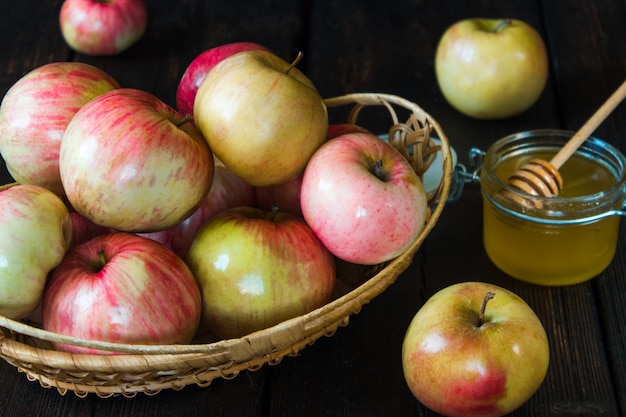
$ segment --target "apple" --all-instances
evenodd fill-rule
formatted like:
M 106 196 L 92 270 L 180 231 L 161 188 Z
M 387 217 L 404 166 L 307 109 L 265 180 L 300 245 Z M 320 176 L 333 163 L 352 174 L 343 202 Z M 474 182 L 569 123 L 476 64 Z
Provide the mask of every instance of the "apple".
M 335 262 L 333 258 L 302 218 L 289 213 L 273 210 L 269 212 L 251 207 L 239 207 L 224 211 L 211 219 L 198 233 L 190 249 L 187 262 L 198 282 L 202 293 L 204 322 L 215 335 L 222 338 L 235 338 L 275 325 L 285 320 L 305 314 L 329 302 L 332 296 L 336 278 Z
M 297 215 L 302 216 L 300 200 L 300 196 L 303 174 L 291 179 L 284 183 L 262 187 L 254 187 L 255 197 L 255 206 L 264 210 L 271 210 L 275 204 L 281 211 L 285 211 Z
M 129 233 L 111 233 L 96 237 L 72 249 L 51 274 L 42 302 L 42 325 L 44 329 L 57 333 L 97 341 L 132 344 L 185 344 L 191 341 L 199 325 L 202 308 L 200 291 L 191 271 L 179 257 L 158 242 Z M 98 354 L 111 352 L 85 347 L 55 343 L 55 349 L 76 353 Z
M 327 136 L 326 141 L 331 139 L 345 134 L 352 133 L 372 133 L 369 130 L 359 125 L 352 123 L 334 123 L 328 125 Z
M 211 152 L 201 135 L 183 116 L 151 94 L 141 90 L 121 88 L 99 96 L 79 110 L 69 124 L 62 140 L 59 161 L 61 180 L 70 204 L 81 214 L 97 224 L 120 231 L 146 232 L 166 229 L 186 219 L 199 207 L 209 191 L 212 179 L 214 164 Z
M 186 219 L 176 225 L 161 231 L 137 234 L 160 242 L 184 259 L 186 256 L 196 234 L 207 221 L 215 215 L 229 208 L 254 205 L 255 198 L 253 187 L 236 176 L 227 168 L 216 160 L 213 179 L 209 193 L 198 209 Z
M 301 174 L 310 157 L 325 140 L 328 126 L 328 113 L 322 98 L 311 81 L 293 65 L 288 63 L 271 52 L 260 50 L 242 51 L 224 59 L 207 74 L 198 89 L 194 103 L 194 120 L 216 156 L 239 177 L 253 186 L 265 186 L 283 183 Z
M 549 347 L 545 330 L 537 316 L 525 301 L 509 290 L 483 282 L 463 282 L 446 287 L 435 294 L 422 306 L 409 324 L 402 346 L 402 365 L 407 385 L 418 400 L 431 410 L 450 417 L 493 417 L 507 414 L 524 404 L 542 384 L 549 364 Z
M 426 193 L 420 180 L 407 160 L 391 145 L 370 133 L 352 133 L 333 138 L 325 143 L 311 158 L 305 170 L 301 187 L 301 207 L 304 218 L 327 248 L 336 256 L 348 262 L 367 265 L 382 263 L 399 255 L 415 241 L 424 227 L 429 212 Z
M 224 59 L 239 52 L 250 50 L 264 50 L 269 51 L 269 49 L 259 44 L 252 42 L 235 42 L 217 46 L 206 50 L 195 57 L 188 66 L 183 75 L 178 85 L 176 93 L 176 105 L 179 112 L 184 115 L 193 115 L 193 105 L 198 88 L 208 72 L 216 65 Z
M 119 87 L 118 83 L 104 71 L 87 64 L 76 62 L 54 62 L 35 68 L 19 79 L 7 92 L 0 106 L 0 152 L 6 163 L 9 173 L 18 183 L 39 185 L 59 195 L 64 193 L 60 178 L 58 162 L 62 137 L 67 126 L 77 111 L 93 98 Z
M 113 232 L 112 229 L 95 224 L 90 220 L 79 213 L 70 210 L 69 214 L 70 218 L 72 235 L 70 249 L 94 237 L 104 234 Z
M 49 190 L 35 185 L 16 185 L 0 191 L 0 314 L 13 319 L 25 318 L 37 308 L 41 300 L 47 280 L 48 273 L 60 263 L 69 247 L 71 238 L 71 225 L 68 211 L 62 200 Z
M 454 108 L 468 116 L 479 119 L 504 119 L 521 113 L 529 108 L 537 101 L 545 87 L 548 75 L 548 58 L 545 45 L 541 37 L 533 27 L 521 21 L 513 19 L 476 19 L 462 20 L 454 24 L 443 33 L 436 50 L 435 65 L 437 82 L 445 98 Z
M 145 0 L 65 0 L 60 10 L 59 21 L 61 32 L 64 39 L 71 48 L 78 52 L 90 55 L 101 56 L 116 55 L 126 50 L 138 41 L 143 36 L 147 25 L 147 8 Z

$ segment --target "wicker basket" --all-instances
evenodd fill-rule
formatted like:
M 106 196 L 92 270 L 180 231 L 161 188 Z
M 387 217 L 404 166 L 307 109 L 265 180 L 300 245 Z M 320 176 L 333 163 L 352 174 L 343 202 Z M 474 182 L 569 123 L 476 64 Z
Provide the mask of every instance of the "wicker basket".
M 328 108 L 351 105 L 348 122 L 356 123 L 361 110 L 367 106 L 382 106 L 389 111 L 393 124 L 389 131 L 389 140 L 411 163 L 418 174 L 423 175 L 432 162 L 437 151 L 442 155 L 443 173 L 439 187 L 430 197 L 431 211 L 424 229 L 416 241 L 401 255 L 385 264 L 367 268 L 348 264 L 338 267 L 338 291 L 333 301 L 309 313 L 241 338 L 217 341 L 200 337 L 190 345 L 146 346 L 111 344 L 78 339 L 47 332 L 38 327 L 38 322 L 16 321 L 0 316 L 0 356 L 26 374 L 29 380 L 38 381 L 44 388 L 54 387 L 63 395 L 70 391 L 81 397 L 94 393 L 102 398 L 115 395 L 134 396 L 138 393 L 155 394 L 164 389 L 180 389 L 191 384 L 206 386 L 215 378 L 233 378 L 243 370 L 257 370 L 265 364 L 278 364 L 284 356 L 295 356 L 305 347 L 312 344 L 320 337 L 333 335 L 338 327 L 348 325 L 350 316 L 359 312 L 362 306 L 386 289 L 411 263 L 414 255 L 439 218 L 449 193 L 453 169 L 449 143 L 439 124 L 414 103 L 393 95 L 365 93 L 348 95 L 325 100 Z M 96 355 L 72 354 L 53 350 L 52 341 L 128 353 L 123 355 Z M 408 120 L 402 124 L 398 119 L 398 111 L 408 112 Z M 435 131 L 439 143 L 430 142 L 431 129 Z

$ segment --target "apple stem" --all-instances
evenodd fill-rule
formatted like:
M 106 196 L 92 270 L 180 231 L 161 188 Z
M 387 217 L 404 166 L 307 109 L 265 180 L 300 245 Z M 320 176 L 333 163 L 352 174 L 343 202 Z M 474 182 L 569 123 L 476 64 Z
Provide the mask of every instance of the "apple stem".
M 494 292 L 489 291 L 485 296 L 481 304 L 479 312 L 478 323 L 478 327 L 482 326 L 484 324 L 485 318 L 485 313 L 486 305 L 488 301 L 494 298 L 495 294 Z
M 192 120 L 192 115 L 188 114 L 186 114 L 179 122 L 175 123 L 176 127 L 180 128 L 182 126 Z
M 502 19 L 498 24 L 493 30 L 494 33 L 496 33 L 503 29 L 504 28 L 512 25 L 512 19 Z
M 377 159 L 379 160 L 376 160 L 375 165 L 373 169 L 373 174 L 378 178 L 383 181 L 387 180 L 385 171 L 383 168 L 383 162 L 381 159 Z
M 103 249 L 98 249 L 97 252 L 98 257 L 98 261 L 94 261 L 92 265 L 93 267 L 94 272 L 99 272 L 105 266 L 107 262 L 107 258 L 106 257 Z
M 279 205 L 276 203 L 275 202 L 272 206 L 271 210 L 268 217 L 268 220 L 273 222 L 276 218 L 276 216 L 279 210 Z
M 286 68 L 285 74 L 287 74 L 300 62 L 303 57 L 303 53 L 302 51 L 298 51 L 298 53 L 295 59 L 294 60 L 287 69 Z

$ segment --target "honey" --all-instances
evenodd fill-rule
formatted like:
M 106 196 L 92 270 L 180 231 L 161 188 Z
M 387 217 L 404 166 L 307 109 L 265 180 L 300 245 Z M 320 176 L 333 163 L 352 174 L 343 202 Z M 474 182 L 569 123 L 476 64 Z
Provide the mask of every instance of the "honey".
M 611 262 L 615 253 L 619 227 L 619 215 L 624 215 L 625 169 L 626 162 L 621 154 L 609 145 L 597 139 L 590 140 L 559 169 L 563 179 L 564 185 L 557 198 L 536 197 L 542 201 L 540 209 L 530 209 L 512 201 L 504 201 L 495 197 L 499 190 L 506 187 L 507 180 L 516 169 L 532 158 L 550 159 L 567 140 L 572 132 L 554 131 L 534 131 L 508 137 L 498 142 L 487 152 L 481 171 L 481 184 L 484 198 L 483 219 L 483 242 L 487 255 L 498 268 L 515 278 L 535 284 L 556 286 L 574 284 L 586 281 L 600 274 Z

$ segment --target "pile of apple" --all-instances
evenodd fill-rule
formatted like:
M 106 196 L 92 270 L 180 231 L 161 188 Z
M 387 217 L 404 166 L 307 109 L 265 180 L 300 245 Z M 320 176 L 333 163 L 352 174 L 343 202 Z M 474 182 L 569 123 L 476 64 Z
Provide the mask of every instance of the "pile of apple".
M 34 69 L 12 85 L 0 105 L 0 151 L 16 184 L 0 192 L 0 313 L 17 320 L 40 312 L 43 329 L 91 340 L 137 344 L 189 343 L 203 323 L 218 338 L 240 337 L 311 311 L 331 301 L 336 280 L 336 262 L 376 265 L 398 256 L 417 239 L 425 224 L 428 212 L 426 191 L 411 165 L 390 145 L 359 125 L 341 124 L 329 126 L 327 108 L 312 82 L 296 67 L 299 57 L 290 64 L 260 44 L 240 43 L 216 47 L 201 54 L 190 64 L 177 89 L 177 111 L 146 91 L 124 88 L 99 68 L 76 62 L 56 62 Z M 58 350 L 93 353 L 102 351 L 56 343 Z

